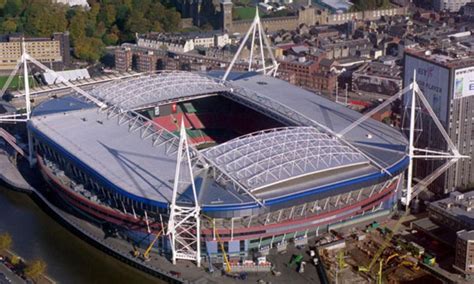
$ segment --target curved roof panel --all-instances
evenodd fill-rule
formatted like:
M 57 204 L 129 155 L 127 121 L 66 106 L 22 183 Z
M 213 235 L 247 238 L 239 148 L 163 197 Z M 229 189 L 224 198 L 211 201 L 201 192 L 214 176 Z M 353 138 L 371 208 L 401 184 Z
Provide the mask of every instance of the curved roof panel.
M 119 106 L 125 109 L 136 109 L 147 105 L 165 103 L 172 101 L 178 101 L 192 97 L 226 91 L 231 89 L 215 79 L 196 73 L 176 71 L 165 72 L 145 75 L 129 78 L 122 80 L 115 80 L 99 86 L 92 90 L 90 94 L 99 99 L 111 105 Z
M 368 159 L 361 153 L 348 146 L 343 144 L 340 140 L 321 132 L 313 127 L 285 127 L 266 130 L 239 137 L 204 151 L 204 156 L 223 171 L 252 192 L 267 186 L 295 179 L 304 176 L 333 169 L 369 163 Z

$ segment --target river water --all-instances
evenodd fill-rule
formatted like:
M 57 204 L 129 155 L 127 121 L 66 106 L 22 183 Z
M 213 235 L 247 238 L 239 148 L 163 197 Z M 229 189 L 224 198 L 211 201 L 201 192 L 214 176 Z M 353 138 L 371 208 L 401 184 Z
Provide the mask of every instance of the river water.
M 160 283 L 157 279 L 133 268 L 98 250 L 67 230 L 48 215 L 26 194 L 15 192 L 0 185 L 0 233 L 7 231 L 12 235 L 13 243 L 12 249 L 27 260 L 42 259 L 47 263 L 47 274 L 60 283 Z

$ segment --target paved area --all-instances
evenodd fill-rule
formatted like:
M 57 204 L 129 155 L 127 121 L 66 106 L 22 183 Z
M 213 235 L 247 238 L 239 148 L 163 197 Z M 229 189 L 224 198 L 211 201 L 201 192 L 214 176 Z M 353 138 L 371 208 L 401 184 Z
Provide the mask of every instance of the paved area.
M 0 263 L 0 273 L 2 273 L 12 282 L 5 282 L 5 280 L 4 278 L 0 276 L 0 284 L 9 283 L 18 284 L 22 284 L 26 283 L 25 281 L 10 270 L 2 263 Z
M 30 191 L 31 187 L 30 186 L 20 173 L 14 164 L 10 160 L 7 152 L 3 149 L 0 144 L 0 179 L 6 183 L 16 188 L 17 189 Z

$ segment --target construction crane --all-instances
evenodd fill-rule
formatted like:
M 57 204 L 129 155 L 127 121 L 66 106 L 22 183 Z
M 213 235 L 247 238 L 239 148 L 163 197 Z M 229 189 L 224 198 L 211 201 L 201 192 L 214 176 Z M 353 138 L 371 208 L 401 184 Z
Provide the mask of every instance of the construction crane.
M 160 216 L 161 229 L 157 234 L 146 250 L 143 255 L 144 260 L 148 260 L 149 259 L 149 255 L 151 251 L 152 248 L 156 242 L 163 233 L 165 229 L 165 227 L 162 218 L 161 213 Z
M 344 250 L 340 249 L 342 250 L 339 250 L 338 255 L 338 265 L 340 270 L 341 270 L 348 266 L 347 265 L 344 259 Z
M 143 254 L 144 261 L 149 259 L 149 255 L 151 251 L 152 248 L 163 232 L 164 231 L 164 227 L 162 227 L 162 229 L 157 233 L 155 237 L 146 250 Z
M 398 231 L 400 228 L 401 224 L 402 224 L 409 213 L 409 209 L 407 209 L 404 214 L 404 215 L 400 217 L 400 218 L 394 226 L 392 232 L 388 233 L 382 245 L 374 255 L 374 256 L 368 266 L 364 267 L 359 267 L 358 271 L 366 272 L 370 272 L 373 267 L 379 258 L 390 243 L 393 237 Z
M 210 221 L 212 225 L 213 231 L 221 248 L 222 253 L 223 255 L 225 266 L 225 270 L 228 274 L 229 273 L 231 272 L 231 268 L 230 263 L 226 254 L 224 244 L 221 239 L 219 234 L 215 227 L 215 219 L 209 217 L 203 214 L 202 215 Z
M 379 264 L 379 269 L 377 275 L 377 284 L 381 284 L 383 283 L 382 279 L 383 267 L 383 259 L 380 259 Z

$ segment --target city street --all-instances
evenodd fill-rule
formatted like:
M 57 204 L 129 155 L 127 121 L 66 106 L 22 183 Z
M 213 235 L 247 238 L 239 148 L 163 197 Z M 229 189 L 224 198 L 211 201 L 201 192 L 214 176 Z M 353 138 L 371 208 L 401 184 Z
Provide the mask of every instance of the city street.
M 0 273 L 2 273 L 11 281 L 10 283 L 17 284 L 21 284 L 26 283 L 24 280 L 11 271 L 2 263 L 0 263 Z M 3 277 L 1 278 L 0 279 L 0 284 L 8 283 L 4 281 Z

